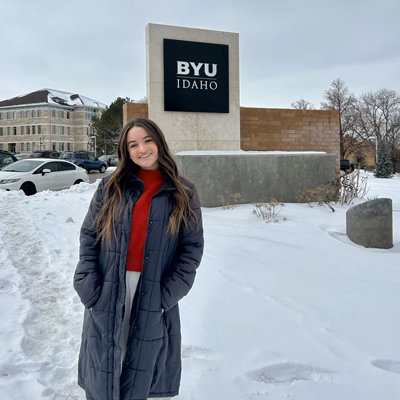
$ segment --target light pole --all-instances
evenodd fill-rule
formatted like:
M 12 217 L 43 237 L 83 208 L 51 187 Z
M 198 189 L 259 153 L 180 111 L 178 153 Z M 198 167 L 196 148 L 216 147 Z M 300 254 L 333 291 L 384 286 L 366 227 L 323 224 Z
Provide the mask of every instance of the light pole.
M 378 147 L 378 141 L 377 136 L 371 136 L 370 139 L 375 141 L 376 145 L 375 163 L 375 164 L 377 163 Z
M 92 141 L 94 138 L 94 143 L 95 153 L 95 157 L 97 157 L 96 148 L 96 136 L 91 136 Z
M 70 138 L 70 141 L 72 141 L 73 149 L 72 151 L 74 152 L 74 138 Z

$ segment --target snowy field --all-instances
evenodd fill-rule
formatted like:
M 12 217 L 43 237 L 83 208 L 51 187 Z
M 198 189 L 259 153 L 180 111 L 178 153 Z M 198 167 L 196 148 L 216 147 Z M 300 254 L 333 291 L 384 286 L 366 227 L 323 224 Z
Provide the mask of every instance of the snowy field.
M 351 243 L 345 234 L 345 214 L 348 207 L 337 206 L 334 214 L 326 207 L 311 208 L 304 204 L 286 204 L 281 213 L 287 220 L 267 225 L 252 215 L 252 205 L 245 205 L 229 211 L 218 208 L 203 208 L 206 244 L 204 257 L 191 293 L 181 301 L 183 370 L 181 391 L 176 400 L 282 400 L 400 400 L 400 228 L 400 174 L 391 179 L 377 179 L 368 174 L 370 190 L 366 197 L 393 198 L 394 220 L 394 248 L 388 250 L 368 249 Z M 76 383 L 83 308 L 71 284 L 77 260 L 79 229 L 97 184 L 82 184 L 60 192 L 43 192 L 28 198 L 20 192 L 0 192 L 0 400 L 72 399 L 82 400 L 86 397 Z

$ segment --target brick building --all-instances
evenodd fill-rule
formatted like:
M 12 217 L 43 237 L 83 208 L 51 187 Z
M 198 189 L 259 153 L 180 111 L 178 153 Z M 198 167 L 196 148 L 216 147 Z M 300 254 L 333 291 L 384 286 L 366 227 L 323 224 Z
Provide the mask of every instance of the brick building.
M 0 150 L 6 150 L 18 153 L 28 153 L 39 150 L 71 151 L 76 150 L 94 150 L 94 143 L 91 137 L 93 133 L 89 123 L 94 115 L 100 116 L 106 105 L 99 102 L 80 95 L 51 89 L 43 89 L 0 102 Z

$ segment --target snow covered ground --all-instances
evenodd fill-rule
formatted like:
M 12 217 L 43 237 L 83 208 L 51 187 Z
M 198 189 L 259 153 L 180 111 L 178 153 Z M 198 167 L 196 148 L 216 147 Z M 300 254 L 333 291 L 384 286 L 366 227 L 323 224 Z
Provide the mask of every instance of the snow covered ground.
M 349 207 L 336 206 L 334 214 L 326 207 L 311 208 L 304 204 L 286 204 L 281 213 L 287 220 L 267 225 L 252 215 L 252 205 L 244 205 L 232 210 L 203 208 L 206 246 L 203 260 L 194 286 L 189 296 L 181 301 L 183 344 L 183 370 L 180 400 L 261 400 L 265 399 L 326 400 L 396 400 L 400 398 L 400 290 L 400 175 L 388 180 L 375 178 L 369 173 L 369 197 L 392 197 L 394 212 L 394 247 L 389 250 L 368 249 L 351 243 L 345 234 L 345 212 Z M 0 192 L 0 400 L 60 399 L 84 400 L 84 393 L 76 384 L 78 351 L 80 343 L 83 309 L 72 287 L 72 279 L 77 261 L 79 229 L 97 184 L 82 184 L 60 192 L 45 191 L 29 198 L 18 192 Z

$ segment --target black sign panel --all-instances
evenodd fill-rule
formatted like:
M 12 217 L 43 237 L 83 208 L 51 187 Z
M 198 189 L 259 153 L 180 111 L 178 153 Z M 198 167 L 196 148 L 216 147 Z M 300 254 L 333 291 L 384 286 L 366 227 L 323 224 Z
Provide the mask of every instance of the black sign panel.
M 164 111 L 206 112 L 221 113 L 229 113 L 229 76 L 228 45 L 164 39 Z

